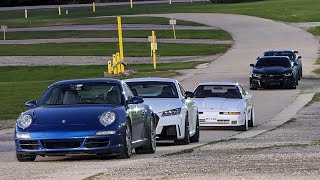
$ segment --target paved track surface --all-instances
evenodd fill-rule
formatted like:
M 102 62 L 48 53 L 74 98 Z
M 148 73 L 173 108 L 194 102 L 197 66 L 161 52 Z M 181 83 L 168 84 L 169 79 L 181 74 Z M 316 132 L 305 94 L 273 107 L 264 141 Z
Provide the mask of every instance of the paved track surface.
M 237 81 L 244 85 L 246 90 L 248 87 L 248 75 L 250 71 L 249 64 L 255 62 L 256 57 L 260 55 L 264 50 L 271 49 L 294 49 L 299 50 L 303 57 L 304 68 L 304 75 L 307 76 L 313 68 L 312 65 L 317 57 L 318 47 L 318 42 L 314 37 L 300 29 L 289 26 L 281 23 L 259 18 L 239 15 L 207 14 L 171 14 L 169 15 L 151 15 L 154 16 L 173 17 L 179 19 L 194 21 L 221 28 L 231 33 L 235 41 L 233 48 L 217 60 L 211 63 L 208 68 L 195 71 L 186 71 L 183 77 L 178 77 L 187 90 L 193 90 L 199 82 L 208 81 Z M 133 155 L 133 158 L 129 160 L 112 160 L 106 161 L 87 158 L 83 156 L 79 158 L 88 160 L 76 161 L 79 159 L 59 158 L 39 158 L 40 163 L 29 163 L 27 169 L 24 163 L 19 163 L 14 160 L 13 144 L 10 140 L 12 133 L 2 131 L 5 135 L 2 136 L 0 147 L 2 152 L 0 158 L 0 167 L 2 175 L 18 178 L 75 178 L 77 179 L 101 172 L 105 169 L 115 168 L 124 166 L 129 167 L 133 164 L 137 164 L 146 163 L 146 168 L 148 165 L 148 158 L 157 157 L 162 154 L 194 146 L 212 141 L 226 138 L 239 133 L 231 130 L 201 130 L 201 142 L 187 146 L 159 146 L 157 153 L 153 155 Z M 254 95 L 255 110 L 256 114 L 256 124 L 258 125 L 266 122 L 295 100 L 301 90 L 259 90 L 250 92 Z M 15 169 L 19 169 L 19 173 L 15 173 Z
M 39 27 L 19 28 L 12 28 L 8 27 L 7 32 L 12 32 L 31 31 L 70 31 L 74 30 L 81 31 L 88 31 L 93 30 L 91 31 L 98 30 L 117 30 L 117 24 L 101 24 L 97 25 L 67 25 L 57 26 Z M 122 27 L 123 30 L 172 30 L 172 26 L 170 25 L 165 25 L 145 24 L 123 24 Z M 202 26 L 191 26 L 181 25 L 177 25 L 175 26 L 176 30 L 208 30 L 217 29 L 216 27 Z M 109 17 L 114 17 L 112 16 L 106 16 Z

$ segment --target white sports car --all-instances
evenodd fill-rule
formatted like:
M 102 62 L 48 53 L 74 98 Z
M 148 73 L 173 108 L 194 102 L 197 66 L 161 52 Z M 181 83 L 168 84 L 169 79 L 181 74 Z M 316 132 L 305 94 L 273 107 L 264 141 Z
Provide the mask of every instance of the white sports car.
M 199 128 L 198 111 L 197 107 L 195 103 L 190 97 L 194 97 L 192 92 L 185 92 L 181 85 L 177 80 L 165 78 L 136 78 L 134 79 L 129 79 L 125 80 L 125 81 L 131 89 L 133 93 L 137 96 L 143 97 L 146 104 L 150 105 L 153 110 L 157 115 L 159 119 L 158 125 L 156 131 L 158 139 L 170 140 L 174 140 L 176 144 L 188 144 L 191 142 L 199 142 Z
M 194 92 L 194 99 L 198 107 L 199 115 L 200 126 L 228 126 L 237 127 L 238 130 L 244 131 L 248 130 L 248 127 L 253 127 L 254 123 L 254 109 L 252 101 L 252 95 L 245 91 L 238 83 L 224 82 L 209 82 L 205 83 L 200 83 Z

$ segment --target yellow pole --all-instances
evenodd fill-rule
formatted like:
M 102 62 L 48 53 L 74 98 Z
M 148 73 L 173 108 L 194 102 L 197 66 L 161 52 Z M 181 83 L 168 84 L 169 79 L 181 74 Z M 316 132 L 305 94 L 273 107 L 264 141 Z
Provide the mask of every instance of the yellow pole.
M 112 64 L 113 68 L 113 73 L 114 75 L 118 74 L 116 66 L 114 66 L 117 62 L 116 56 L 117 55 L 113 54 Z
M 58 13 L 60 17 L 61 14 L 61 7 L 58 7 Z
M 152 31 L 152 46 L 153 58 L 153 62 L 154 70 L 156 70 L 156 54 L 155 39 L 155 33 L 156 32 Z
M 176 38 L 175 26 L 174 23 L 172 23 L 173 32 L 174 38 L 175 40 Z M 173 21 L 175 19 L 171 18 L 172 20 Z
M 133 8 L 133 0 L 130 0 L 130 7 Z
M 28 11 L 29 10 L 25 9 L 25 17 L 27 20 L 28 16 Z
M 96 12 L 96 5 L 94 1 L 92 4 L 92 11 L 95 12 Z
M 117 72 L 120 73 L 121 73 L 121 68 L 120 63 L 121 59 L 120 61 L 120 55 L 117 51 L 116 55 L 117 67 Z
M 120 16 L 117 17 L 118 27 L 118 32 L 119 44 L 119 48 L 120 60 L 124 60 L 123 45 L 122 31 L 122 27 L 121 18 Z
M 171 5 L 172 4 L 172 0 L 169 0 L 169 4 Z
M 108 61 L 108 74 L 112 74 L 112 65 L 111 61 Z

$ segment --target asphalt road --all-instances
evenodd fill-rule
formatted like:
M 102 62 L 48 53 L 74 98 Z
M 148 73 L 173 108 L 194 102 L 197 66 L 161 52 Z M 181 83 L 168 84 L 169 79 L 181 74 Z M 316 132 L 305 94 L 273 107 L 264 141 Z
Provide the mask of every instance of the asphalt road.
M 212 63 L 205 69 L 190 71 L 184 71 L 184 76 L 178 77 L 187 90 L 193 90 L 199 82 L 208 81 L 236 81 L 242 83 L 245 89 L 248 89 L 248 75 L 250 71 L 249 64 L 255 62 L 256 57 L 260 55 L 264 50 L 273 49 L 292 49 L 299 50 L 303 57 L 304 71 L 304 75 L 308 76 L 313 68 L 312 65 L 317 57 L 318 47 L 318 42 L 313 36 L 299 29 L 281 23 L 259 18 L 239 15 L 205 14 L 172 14 L 168 15 L 151 15 L 154 16 L 173 17 L 179 19 L 198 22 L 223 29 L 231 33 L 235 41 L 234 45 L 232 49 Z M 6 132 L 2 131 L 0 149 L 0 175 L 15 178 L 78 178 L 85 177 L 99 172 L 103 172 L 105 168 L 120 167 L 124 164 L 145 162 L 150 158 L 159 156 L 166 153 L 198 145 L 212 141 L 226 138 L 239 133 L 239 132 L 231 130 L 201 130 L 201 134 L 200 143 L 193 144 L 188 146 L 159 146 L 155 155 L 135 155 L 129 160 L 116 160 L 104 161 L 87 158 L 81 155 L 80 159 L 88 159 L 85 161 L 76 161 L 79 159 L 59 158 L 39 158 L 40 163 L 32 163 L 25 169 L 25 164 L 14 161 L 14 152 L 13 143 L 10 138 L 12 137 L 12 132 Z M 301 90 L 260 90 L 251 92 L 254 96 L 254 101 L 256 116 L 255 120 L 257 125 L 265 123 L 294 101 Z M 14 168 L 25 173 L 18 173 L 14 174 Z

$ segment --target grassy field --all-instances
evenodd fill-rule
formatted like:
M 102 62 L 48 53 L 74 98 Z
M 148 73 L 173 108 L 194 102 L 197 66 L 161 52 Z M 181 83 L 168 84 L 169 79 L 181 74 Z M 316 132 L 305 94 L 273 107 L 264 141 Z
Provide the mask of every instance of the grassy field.
M 320 26 L 316 26 L 318 27 L 313 27 L 309 29 L 308 28 L 308 32 L 309 32 L 316 36 L 320 36 Z
M 140 14 L 170 13 L 179 13 L 183 12 L 198 13 L 224 13 L 241 14 L 254 16 L 288 22 L 316 22 L 320 21 L 320 5 L 319 0 L 262 0 L 264 1 L 259 1 L 243 3 L 227 4 L 214 4 L 210 2 L 184 3 L 174 3 L 173 5 L 163 4 L 135 5 L 132 9 L 128 6 L 113 6 L 99 7 L 96 13 L 92 12 L 90 7 L 80 8 L 68 8 L 69 12 L 69 15 L 63 15 L 59 18 L 57 14 L 57 9 L 45 9 L 28 11 L 30 19 L 41 19 L 78 18 L 83 17 L 104 16 L 117 15 Z M 12 11 L 0 12 L 0 19 L 11 21 L 23 18 L 24 16 L 24 11 L 21 10 L 17 11 Z
M 52 43 L 46 44 L 26 44 L 28 45 L 20 44 L 6 44 L 0 45 L 0 56 L 109 56 L 115 53 L 118 49 L 117 43 L 58 43 L 60 44 Z M 163 43 L 159 43 L 157 53 L 158 56 L 185 56 L 204 55 L 208 55 L 222 53 L 226 52 L 230 47 L 230 45 L 209 44 L 181 44 Z M 125 56 L 134 57 L 141 57 L 150 56 L 150 43 L 124 43 L 124 52 Z
M 24 104 L 27 100 L 33 99 L 37 100 L 49 85 L 53 82 L 66 79 L 89 78 L 103 78 L 103 71 L 107 71 L 106 66 L 90 65 L 85 66 L 37 66 L 39 67 L 32 66 L 26 67 L 22 66 L 8 67 L 0 67 L 0 96 L 2 97 L 0 103 L 0 120 L 5 119 L 10 119 L 15 118 L 25 109 Z M 132 76 L 125 78 L 136 77 L 170 77 L 178 74 L 175 70 L 192 68 L 204 62 L 181 62 L 179 63 L 170 63 L 158 64 L 156 73 L 153 70 L 153 66 L 144 64 L 130 65 L 127 67 L 138 72 Z M 115 78 L 124 79 L 123 75 Z
M 45 31 L 39 32 L 35 31 L 15 32 L 8 32 L 6 40 L 11 40 L 34 39 L 49 39 L 72 38 L 118 38 L 118 32 L 114 30 L 110 30 L 106 31 Z M 176 30 L 176 34 L 178 39 L 204 39 L 227 40 L 231 40 L 232 38 L 230 34 L 225 31 L 221 30 Z M 127 30 L 123 31 L 123 38 L 146 38 L 151 35 L 151 31 L 147 30 Z M 172 30 L 158 30 L 155 31 L 157 38 L 173 38 L 173 34 Z
M 23 19 L 25 18 L 11 19 L 6 19 L 0 20 L 0 24 L 4 24 L 8 26 L 10 28 L 17 28 L 40 27 L 53 26 L 72 25 L 86 25 L 109 24 L 117 24 L 117 18 L 115 17 L 97 18 L 88 18 L 84 17 L 78 18 L 51 18 L 47 19 L 43 17 L 36 17 L 38 18 Z M 169 20 L 168 18 L 156 17 L 122 17 L 122 23 L 125 24 L 154 24 L 167 25 L 169 24 Z M 186 25 L 195 26 L 204 25 L 198 23 L 187 21 L 179 20 L 176 22 L 180 25 Z M 1 15 L 1 10 L 0 13 Z

